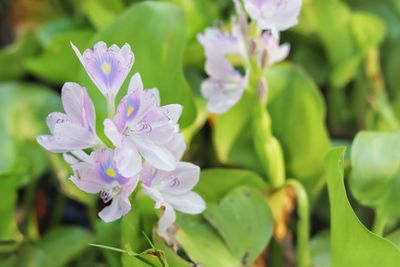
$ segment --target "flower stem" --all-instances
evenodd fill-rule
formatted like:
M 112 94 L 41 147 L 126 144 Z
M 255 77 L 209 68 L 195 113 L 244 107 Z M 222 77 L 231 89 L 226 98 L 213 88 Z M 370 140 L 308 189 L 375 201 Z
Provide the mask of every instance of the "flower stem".
M 310 247 L 309 242 L 310 231 L 309 208 L 309 204 L 307 194 L 302 184 L 298 181 L 293 179 L 289 179 L 286 184 L 291 187 L 294 191 L 296 195 L 297 206 L 298 214 L 299 218 L 297 224 L 297 241 L 296 250 L 297 257 L 298 267 L 310 267 L 311 265 Z
M 256 109 L 254 114 L 252 126 L 253 140 L 256 152 L 261 162 L 264 169 L 265 174 L 273 187 L 275 188 L 283 186 L 285 182 L 285 166 L 283 154 L 279 141 L 272 135 L 271 124 L 271 119 L 267 111 L 261 103 L 259 103 Z
M 385 216 L 380 213 L 382 212 L 376 212 L 375 219 L 374 217 L 374 222 L 372 230 L 374 233 L 380 236 L 383 236 L 386 224 L 387 224 L 388 220 L 389 219 Z
M 115 99 L 112 97 L 108 97 L 107 100 L 107 104 L 108 118 L 112 119 L 114 117 L 115 111 Z

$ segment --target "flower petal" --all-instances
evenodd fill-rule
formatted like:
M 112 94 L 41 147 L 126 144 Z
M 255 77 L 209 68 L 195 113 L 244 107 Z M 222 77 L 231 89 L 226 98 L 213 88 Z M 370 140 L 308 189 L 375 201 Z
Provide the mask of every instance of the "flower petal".
M 164 207 L 164 210 L 162 215 L 158 223 L 158 227 L 157 231 L 160 236 L 164 236 L 167 232 L 168 228 L 175 222 L 176 218 L 176 214 L 174 210 L 170 205 L 166 204 Z
M 143 91 L 144 88 L 143 83 L 141 77 L 141 76 L 137 71 L 131 78 L 128 89 L 128 94 L 129 94 L 135 91 Z
M 112 120 L 108 119 L 105 119 L 104 124 L 104 132 L 107 138 L 117 147 L 121 145 L 123 139 L 123 135 L 120 132 L 117 127 Z
M 163 194 L 174 195 L 184 194 L 192 190 L 194 186 L 198 183 L 200 174 L 200 168 L 192 163 L 184 162 L 178 162 L 175 170 L 168 172 L 160 172 L 156 177 L 153 182 L 154 187 L 158 190 Z
M 175 156 L 175 158 L 178 162 L 182 157 L 186 149 L 186 145 L 184 135 L 181 133 L 176 133 L 169 143 L 168 141 L 168 143 L 164 146 Z
M 183 109 L 182 105 L 176 104 L 169 104 L 171 105 L 166 105 L 161 108 L 165 111 L 165 115 L 174 123 L 177 123 L 182 113 Z
M 204 201 L 197 193 L 193 192 L 188 192 L 188 193 L 181 195 L 169 195 L 165 194 L 163 195 L 166 202 L 167 202 L 176 210 L 189 214 L 198 214 L 202 212 L 206 209 L 206 205 Z
M 176 160 L 173 154 L 169 150 L 162 146 L 147 142 L 143 141 L 135 141 L 136 146 L 140 153 L 147 162 L 151 165 L 158 169 L 169 171 L 175 169 L 176 165 Z
M 98 193 L 103 189 L 104 185 L 100 179 L 97 179 L 97 175 L 93 169 L 92 165 L 89 163 L 85 162 L 81 162 L 72 166 L 74 171 L 74 176 L 71 176 L 70 179 L 75 185 L 83 191 L 87 192 L 88 193 Z
M 117 168 L 120 174 L 126 177 L 132 177 L 139 173 L 142 168 L 142 159 L 137 150 L 135 145 L 130 139 L 124 138 L 122 142 L 120 147 L 115 150 L 115 160 Z
M 134 55 L 131 50 L 129 44 L 125 44 L 121 49 L 115 45 L 108 48 L 104 42 L 97 42 L 93 48 L 85 50 L 83 56 L 76 47 L 71 43 L 73 49 L 86 70 L 89 76 L 103 94 L 106 97 L 113 100 L 131 69 L 134 61 Z

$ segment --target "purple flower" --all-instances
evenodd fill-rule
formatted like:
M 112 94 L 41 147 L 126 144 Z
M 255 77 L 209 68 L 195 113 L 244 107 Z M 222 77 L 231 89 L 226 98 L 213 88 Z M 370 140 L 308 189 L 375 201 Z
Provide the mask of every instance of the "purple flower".
M 102 146 L 102 143 L 96 135 L 96 120 L 94 106 L 86 90 L 86 89 L 75 83 L 66 83 L 62 89 L 62 102 L 65 112 L 66 113 L 55 112 L 48 115 L 47 122 L 51 135 L 42 135 L 37 137 L 38 143 L 51 152 L 60 153 L 75 151 L 88 148 Z
M 139 74 L 135 74 L 131 80 L 128 91 L 128 95 L 122 99 L 118 107 L 114 118 L 104 120 L 104 126 L 106 135 L 113 143 L 117 147 L 116 152 L 116 159 L 117 165 L 122 174 L 130 176 L 140 172 L 142 157 L 153 166 L 159 169 L 166 170 L 173 170 L 176 166 L 176 159 L 168 147 L 179 139 L 177 136 L 179 129 L 177 122 L 182 112 L 182 106 L 178 105 L 168 105 L 160 107 L 159 93 L 157 89 L 150 89 L 144 90 L 142 81 Z
M 129 197 L 136 187 L 138 181 L 138 177 L 127 177 L 122 175 L 117 168 L 115 160 L 115 152 L 111 149 L 101 149 L 91 153 L 89 161 L 85 162 L 80 162 L 73 165 L 74 175 L 70 179 L 76 186 L 85 192 L 95 194 L 99 193 L 104 203 L 107 203 L 111 201 L 111 204 L 104 208 L 99 214 L 101 219 L 106 222 L 110 222 L 118 219 L 130 211 L 131 207 Z
M 281 45 L 279 43 L 279 32 L 273 31 L 265 31 L 261 36 L 259 45 L 260 47 L 258 54 L 260 62 L 266 61 L 266 63 L 270 66 L 283 60 L 288 56 L 290 49 L 290 45 L 286 43 Z
M 246 10 L 251 18 L 257 22 L 258 26 L 262 29 L 276 29 L 277 31 L 281 31 L 286 30 L 291 27 L 298 23 L 298 17 L 300 13 L 302 1 L 300 0 L 243 0 Z
M 115 44 L 108 48 L 105 42 L 100 41 L 93 46 L 95 47 L 85 50 L 82 55 L 77 47 L 71 43 L 73 49 L 86 70 L 90 78 L 106 98 L 109 101 L 113 103 L 116 96 L 119 90 L 131 69 L 134 62 L 134 56 L 128 43 L 124 44 L 122 48 L 118 48 Z
M 155 169 L 148 164 L 144 164 L 140 177 L 144 194 L 149 195 L 156 203 L 154 207 L 158 209 L 162 207 L 164 208 L 163 214 L 159 221 L 158 230 L 158 235 L 166 237 L 167 230 L 174 222 L 176 218 L 175 210 L 189 214 L 198 214 L 204 211 L 206 207 L 204 200 L 196 193 L 192 191 L 193 187 L 199 182 L 200 168 L 193 164 L 185 162 L 178 162 L 176 169 L 168 172 Z
M 200 34 L 198 37 L 199 42 L 203 45 L 206 56 L 206 63 L 205 70 L 209 77 L 202 83 L 201 88 L 202 95 L 208 100 L 207 104 L 207 108 L 210 112 L 217 113 L 224 113 L 239 101 L 248 83 L 248 73 L 243 75 L 235 69 L 233 65 L 226 57 L 230 55 L 236 56 L 243 61 L 247 61 L 246 47 L 238 24 L 234 24 L 233 29 L 233 35 L 215 28 L 210 28 L 206 30 L 204 34 Z

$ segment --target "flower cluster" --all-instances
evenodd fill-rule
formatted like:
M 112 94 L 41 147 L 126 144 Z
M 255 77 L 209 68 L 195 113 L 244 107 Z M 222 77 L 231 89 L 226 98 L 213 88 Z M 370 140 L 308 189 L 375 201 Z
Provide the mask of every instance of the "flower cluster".
M 244 91 L 248 87 L 250 73 L 256 68 L 264 70 L 269 66 L 286 58 L 289 52 L 289 44 L 279 45 L 279 32 L 287 29 L 297 24 L 297 20 L 300 13 L 301 5 L 301 0 L 242 0 L 247 14 L 242 10 L 242 3 L 237 0 L 233 0 L 235 5 L 238 17 L 232 17 L 231 27 L 231 31 L 214 27 L 206 29 L 206 31 L 198 36 L 198 40 L 204 48 L 206 57 L 205 71 L 209 77 L 202 83 L 201 90 L 203 95 L 207 100 L 207 108 L 210 112 L 217 113 L 224 113 L 239 101 Z M 241 72 L 235 68 L 237 66 L 242 67 L 246 71 Z M 264 88 L 267 84 L 263 82 Z M 248 21 L 250 16 L 250 24 Z
M 113 143 L 113 148 L 106 147 L 96 133 L 96 116 L 95 107 L 85 88 L 75 83 L 66 83 L 62 89 L 62 102 L 65 113 L 54 112 L 48 116 L 47 122 L 51 135 L 38 136 L 37 141 L 46 149 L 55 153 L 63 153 L 65 159 L 72 167 L 74 175 L 69 179 L 83 191 L 94 194 L 99 194 L 104 203 L 112 202 L 99 213 L 100 218 L 106 222 L 117 220 L 130 211 L 131 207 L 129 197 L 140 182 L 144 194 L 150 196 L 156 203 L 156 208 L 163 208 L 164 212 L 159 222 L 158 233 L 163 236 L 175 220 L 175 210 L 191 214 L 201 213 L 206 207 L 202 198 L 191 189 L 199 182 L 200 169 L 196 165 L 180 161 L 186 148 L 183 135 L 179 130 L 178 120 L 182 112 L 182 106 L 176 104 L 161 106 L 158 89 L 144 89 L 141 77 L 137 72 L 130 80 L 127 96 L 123 97 L 116 109 L 114 107 L 115 99 L 134 62 L 134 56 L 129 45 L 125 44 L 121 49 L 115 45 L 109 47 L 103 42 L 98 42 L 93 48 L 85 50 L 83 54 L 72 44 L 74 50 L 91 79 L 105 97 L 108 104 L 109 116 L 103 123 L 105 136 Z

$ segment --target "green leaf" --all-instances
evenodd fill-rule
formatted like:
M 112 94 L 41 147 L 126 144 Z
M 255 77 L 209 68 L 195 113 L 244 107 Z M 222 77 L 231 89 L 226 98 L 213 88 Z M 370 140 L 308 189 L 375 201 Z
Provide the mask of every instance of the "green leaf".
M 17 224 L 15 216 L 15 209 L 17 202 L 17 190 L 14 188 L 10 188 L 6 186 L 1 186 L 3 191 L 2 196 L 2 201 L 0 207 L 0 215 L 1 213 L 0 222 L 0 241 L 11 241 L 16 239 L 17 231 Z M 1 180 L 0 185 L 2 185 Z
M 274 220 L 273 216 L 268 204 L 265 196 L 258 190 L 246 187 L 239 187 L 228 194 L 217 204 L 209 205 L 204 215 L 209 222 L 216 228 L 225 241 L 232 254 L 239 259 L 244 266 L 248 266 L 252 264 L 268 244 L 272 236 Z
M 284 152 L 287 168 L 288 176 L 297 178 L 303 181 L 317 177 L 323 172 L 323 160 L 321 156 L 325 154 L 330 147 L 330 143 L 328 134 L 325 124 L 325 118 L 326 112 L 324 102 L 317 86 L 302 69 L 290 64 L 282 64 L 271 69 L 268 75 L 268 81 L 270 89 L 268 107 L 271 116 L 273 133 L 281 143 Z
M 224 196 L 237 187 L 241 186 L 245 186 L 253 188 L 260 190 L 266 190 L 268 186 L 259 175 L 250 171 L 245 170 L 225 169 L 207 169 L 202 171 L 200 180 L 198 184 L 195 188 L 195 191 L 199 193 L 208 203 L 217 202 L 223 198 Z
M 64 266 L 88 248 L 88 243 L 92 242 L 94 237 L 89 231 L 76 227 L 60 227 L 50 230 L 37 244 L 31 245 L 25 245 L 16 261 L 16 266 L 45 267 L 60 267 Z
M 83 9 L 90 21 L 95 27 L 97 29 L 103 29 L 112 23 L 118 15 L 120 13 L 121 13 L 124 7 L 122 0 L 89 0 L 84 2 Z
M 242 98 L 239 103 L 235 105 L 228 111 L 223 114 L 216 116 L 215 122 L 215 126 L 213 132 L 213 142 L 215 146 L 218 157 L 222 162 L 227 162 L 230 153 L 234 145 L 240 134 L 243 130 L 247 128 L 246 126 L 251 117 L 252 113 L 251 111 L 253 103 L 258 100 L 253 97 L 249 93 L 245 92 Z
M 337 148 L 331 150 L 328 154 L 325 161 L 325 175 L 327 180 L 330 200 L 331 218 L 331 236 L 332 258 L 331 267 L 356 267 L 360 266 L 367 267 L 374 267 L 378 266 L 387 267 L 392 267 L 397 265 L 400 260 L 400 250 L 392 243 L 370 232 L 359 220 L 355 214 L 347 198 L 343 180 L 344 176 L 343 170 L 344 164 L 344 148 Z
M 126 93 L 126 87 L 129 81 L 130 75 L 136 72 L 140 72 L 146 88 L 158 88 L 160 92 L 162 104 L 178 103 L 184 105 L 184 110 L 180 122 L 182 127 L 189 126 L 194 120 L 196 116 L 196 111 L 191 90 L 184 76 L 182 65 L 186 39 L 186 27 L 187 23 L 181 10 L 176 6 L 172 4 L 160 2 L 144 2 L 133 5 L 114 21 L 110 26 L 106 28 L 96 36 L 95 40 L 102 40 L 110 45 L 114 43 L 122 46 L 125 42 L 130 44 L 135 55 L 135 63 L 131 72 L 120 93 L 121 96 Z M 82 72 L 82 76 L 84 80 L 83 84 L 88 87 L 89 91 L 97 106 L 103 104 L 97 112 L 98 116 L 98 121 L 101 123 L 106 116 L 106 110 L 104 98 L 88 78 L 87 74 Z M 80 46 L 81 50 L 88 48 Z
M 74 30 L 60 33 L 53 37 L 51 41 L 42 54 L 35 58 L 31 58 L 24 63 L 28 71 L 34 75 L 46 81 L 58 84 L 62 84 L 69 81 L 73 81 L 76 82 L 79 76 L 79 71 L 80 63 L 76 60 L 76 56 L 71 47 L 70 42 L 72 42 L 79 47 L 87 45 L 88 41 L 93 37 L 94 33 L 92 30 Z
M 325 230 L 321 232 L 320 232 L 315 236 L 312 239 L 310 243 L 310 247 L 312 258 L 313 266 L 316 267 L 329 267 L 330 265 L 331 258 L 330 251 L 330 235 L 329 231 Z
M 178 217 L 178 223 L 179 228 L 176 233 L 175 237 L 179 244 L 186 252 L 189 257 L 197 264 L 207 267 L 225 267 L 242 266 L 239 260 L 233 255 L 231 253 L 226 246 L 223 241 L 213 229 L 213 228 L 209 225 L 199 216 L 182 215 Z
M 58 95 L 50 91 L 48 88 L 27 83 L 13 83 L 4 83 L 0 84 L 0 129 L 0 148 L 3 154 L 0 164 L 0 175 L 3 184 L 6 183 L 17 185 L 28 182 L 30 178 L 34 178 L 38 176 L 46 170 L 48 162 L 45 150 L 38 145 L 36 141 L 36 135 L 49 133 L 45 122 L 47 116 L 50 112 L 57 111 L 61 109 L 60 99 Z
M 27 73 L 24 67 L 24 62 L 31 57 L 35 56 L 39 51 L 39 45 L 34 35 L 32 34 L 26 34 L 18 39 L 15 43 L 1 49 L 0 52 L 0 65 L 4 66 L 0 73 L 0 81 L 7 80 L 11 80 L 20 78 Z
M 400 216 L 400 212 L 397 205 L 400 200 L 400 167 L 399 169 L 400 157 L 398 151 L 400 151 L 400 133 L 396 132 L 390 132 L 386 133 L 380 132 L 361 132 L 356 137 L 353 143 L 351 156 L 352 164 L 352 173 L 350 183 L 351 190 L 357 200 L 363 204 L 375 208 L 385 216 L 396 217 Z

